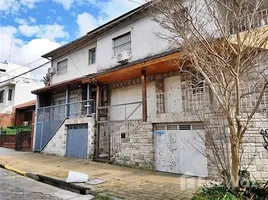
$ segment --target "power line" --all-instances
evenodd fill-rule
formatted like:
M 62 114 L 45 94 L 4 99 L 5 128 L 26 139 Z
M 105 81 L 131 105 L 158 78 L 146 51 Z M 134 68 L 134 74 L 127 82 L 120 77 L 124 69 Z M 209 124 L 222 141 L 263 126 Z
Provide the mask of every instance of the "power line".
M 13 80 L 15 78 L 17 78 L 21 76 L 36 70 L 44 66 L 45 66 L 45 65 L 50 63 L 50 61 L 47 62 L 32 69 L 20 74 L 13 77 L 4 81 L 1 81 L 0 84 Z

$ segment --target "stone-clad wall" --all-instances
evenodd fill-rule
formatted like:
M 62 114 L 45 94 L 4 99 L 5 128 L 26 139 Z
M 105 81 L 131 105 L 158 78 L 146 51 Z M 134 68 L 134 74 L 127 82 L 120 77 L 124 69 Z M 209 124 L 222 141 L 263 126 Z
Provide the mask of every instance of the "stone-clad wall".
M 113 160 L 116 164 L 134 167 L 136 167 L 148 169 L 154 169 L 154 145 L 153 126 L 151 123 L 147 122 L 143 122 L 138 129 L 130 134 L 128 138 L 126 138 L 125 142 L 123 142 L 120 148 L 113 158 Z
M 267 114 L 260 113 L 256 113 L 251 123 L 249 128 L 245 134 L 243 140 L 241 151 L 241 170 L 248 170 L 253 178 L 255 178 L 258 180 L 268 180 L 268 153 L 263 146 L 264 142 L 263 138 L 260 134 L 260 130 L 268 127 L 268 119 Z M 229 140 L 228 127 L 225 122 L 213 113 L 206 114 L 208 119 L 207 124 L 207 138 L 209 137 L 208 134 L 214 134 L 213 138 L 216 144 L 220 146 L 220 142 L 224 137 L 216 134 L 226 135 L 226 148 L 224 148 L 225 152 L 218 153 L 222 160 L 224 156 L 228 157 L 226 153 L 229 153 L 229 158 L 231 163 L 231 157 Z M 218 178 L 219 173 L 215 164 L 208 158 L 208 167 L 209 177 L 214 178 Z M 209 145 L 212 144 L 207 140 L 206 149 L 207 153 L 213 157 L 212 150 Z M 245 116 L 241 121 L 245 120 Z M 227 152 L 227 145 L 229 150 Z M 222 147 L 218 148 L 222 150 Z
M 243 142 L 242 155 L 242 161 L 241 163 L 244 169 L 248 169 L 251 173 L 252 176 L 259 180 L 268 180 L 268 151 L 264 149 L 263 143 L 264 145 L 264 140 L 262 136 L 260 134 L 260 130 L 263 129 L 267 129 L 268 127 L 268 119 L 267 114 L 256 113 L 249 129 L 245 135 Z
M 67 131 L 67 125 L 80 124 L 88 124 L 88 157 L 92 157 L 94 150 L 94 143 L 95 123 L 95 119 L 92 117 L 86 117 L 82 118 L 77 118 L 67 119 L 64 123 L 58 130 L 57 132 L 47 145 L 42 152 L 43 153 L 51 155 L 64 156 L 66 156 L 66 151 Z

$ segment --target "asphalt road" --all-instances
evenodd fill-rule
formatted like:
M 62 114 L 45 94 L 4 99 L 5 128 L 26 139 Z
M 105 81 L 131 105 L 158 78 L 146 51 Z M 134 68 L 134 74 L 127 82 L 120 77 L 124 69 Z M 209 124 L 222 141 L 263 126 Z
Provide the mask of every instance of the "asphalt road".
M 46 184 L 36 181 L 27 177 L 22 176 L 4 169 L 0 168 L 0 200 L 57 200 L 61 199 L 66 200 L 88 200 L 94 197 L 90 195 L 82 195 L 68 191 Z M 0 147 L 0 156 L 3 156 L 22 153 L 11 150 L 5 149 Z

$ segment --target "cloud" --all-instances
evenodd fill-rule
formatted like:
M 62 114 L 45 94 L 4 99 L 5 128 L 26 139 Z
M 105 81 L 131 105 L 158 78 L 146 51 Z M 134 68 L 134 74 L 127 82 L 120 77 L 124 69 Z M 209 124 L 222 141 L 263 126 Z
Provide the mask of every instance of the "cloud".
M 41 2 L 45 0 L 1 0 L 0 3 L 0 11 L 4 12 L 6 14 L 17 14 L 19 10 L 33 9 L 35 6 L 35 4 Z
M 77 18 L 76 23 L 77 23 L 79 27 L 79 31 L 77 32 L 77 36 L 79 37 L 84 35 L 91 30 L 92 30 L 98 26 L 99 24 L 99 23 L 94 16 L 86 12 L 83 13 L 78 15 Z
M 21 25 L 24 25 L 28 23 L 25 19 L 19 18 L 16 17 L 14 20 L 15 22 Z
M 62 5 L 65 10 L 69 10 L 71 6 L 74 2 L 74 0 L 52 0 L 55 2 L 59 4 L 63 4 Z
M 65 31 L 64 30 L 64 26 L 56 24 L 51 24 L 53 25 L 32 25 L 34 26 L 26 25 L 20 25 L 18 28 L 19 32 L 23 35 L 27 37 L 48 38 L 46 39 L 54 40 L 60 38 L 68 38 L 69 36 L 69 34 Z
M 99 12 L 98 16 L 94 16 L 89 13 L 85 12 L 82 13 L 77 15 L 76 23 L 78 24 L 79 31 L 76 33 L 77 37 L 84 35 L 88 32 L 101 25 L 129 11 L 141 5 L 146 2 L 143 0 L 130 1 L 124 0 L 108 0 L 110 1 L 96 3 L 95 6 L 99 8 Z M 94 0 L 91 0 L 90 3 L 94 2 Z
M 145 0 L 137 0 L 133 1 L 123 0 L 110 0 L 104 3 L 103 2 L 102 8 L 98 17 L 98 20 L 100 24 L 103 24 L 133 9 L 145 3 Z
M 32 17 L 29 17 L 29 22 L 32 23 L 36 23 L 36 19 Z
M 26 43 L 19 39 L 15 37 L 19 31 L 15 27 L 11 26 L 7 26 L 5 27 L 0 27 L 0 62 L 4 62 L 6 60 L 19 65 L 24 65 L 33 61 L 40 59 L 42 55 L 52 50 L 61 46 L 61 44 L 50 40 L 45 38 L 34 39 Z M 34 73 L 32 77 L 38 78 L 38 79 L 44 75 L 47 69 L 45 67 L 38 70 L 40 71 Z M 30 65 L 31 68 L 35 67 L 41 64 L 47 62 L 47 60 L 43 59 Z

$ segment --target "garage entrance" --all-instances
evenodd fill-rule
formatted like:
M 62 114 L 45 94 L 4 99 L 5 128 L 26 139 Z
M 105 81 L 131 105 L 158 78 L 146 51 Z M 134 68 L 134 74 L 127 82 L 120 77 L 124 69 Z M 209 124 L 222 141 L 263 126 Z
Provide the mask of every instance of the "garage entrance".
M 203 126 L 198 124 L 156 124 L 155 127 L 155 146 L 156 166 L 156 170 L 160 171 L 191 175 L 205 177 L 208 175 L 207 168 L 207 158 L 201 153 L 205 151 L 205 145 L 203 140 L 204 134 Z
M 78 124 L 74 125 L 68 125 L 67 128 L 67 140 L 66 155 L 67 157 L 80 158 L 84 159 L 87 158 L 88 146 L 88 125 L 86 124 Z

